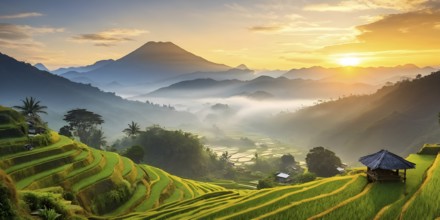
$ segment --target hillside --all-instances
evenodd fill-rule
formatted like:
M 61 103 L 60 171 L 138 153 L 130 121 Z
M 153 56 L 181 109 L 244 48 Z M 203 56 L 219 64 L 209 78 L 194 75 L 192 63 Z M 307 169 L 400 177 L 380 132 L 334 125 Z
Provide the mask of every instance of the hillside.
M 108 137 L 121 134 L 121 132 L 130 121 L 136 121 L 143 126 L 154 124 L 160 124 L 164 126 L 178 127 L 180 124 L 194 122 L 194 116 L 188 113 L 175 111 L 150 104 L 125 100 L 117 96 L 113 93 L 106 93 L 101 91 L 97 88 L 89 85 L 81 84 L 72 82 L 64 78 L 37 69 L 28 64 L 20 62 L 3 54 L 0 54 L 0 76 L 2 80 L 0 82 L 0 101 L 2 105 L 9 106 L 20 105 L 22 99 L 29 96 L 33 96 L 43 104 L 48 107 L 48 116 L 42 115 L 46 122 L 47 120 L 52 128 L 57 130 L 64 125 L 62 120 L 67 111 L 76 108 L 85 108 L 103 116 L 104 121 L 103 128 Z
M 440 97 L 440 71 L 421 78 L 408 81 L 404 81 L 391 86 L 384 87 L 372 95 L 354 96 L 344 98 L 334 101 L 327 102 L 292 113 L 279 114 L 276 118 L 265 123 L 268 129 L 274 134 L 288 139 L 294 142 L 300 142 L 306 146 L 323 146 L 330 147 L 347 161 L 351 161 L 368 152 L 386 148 L 401 154 L 406 154 L 416 152 L 419 146 L 426 142 L 438 143 L 440 134 L 440 127 L 438 123 L 438 113 L 440 109 L 440 105 L 438 101 Z
M 417 164 L 415 169 L 407 170 L 407 182 L 368 183 L 364 173 L 356 170 L 351 174 L 321 179 L 307 183 L 259 190 L 228 190 L 215 185 L 179 178 L 154 167 L 135 164 L 130 160 L 115 153 L 95 150 L 77 142 L 52 132 L 31 137 L 32 142 L 40 136 L 47 137 L 50 143 L 44 144 L 34 143 L 34 149 L 29 150 L 21 146 L 29 141 L 23 117 L 11 109 L 0 107 L 0 184 L 0 189 L 9 191 L 5 198 L 14 214 L 18 212 L 23 216 L 30 215 L 26 207 L 33 211 L 44 206 L 61 214 L 63 219 L 79 219 L 83 216 L 96 219 L 288 219 L 405 219 L 418 219 L 423 216 L 432 219 L 439 217 L 438 213 L 440 193 L 435 189 L 440 180 L 440 155 L 435 155 L 438 151 L 439 146 L 427 145 L 421 150 L 421 154 L 412 154 L 407 159 Z
M 27 131 L 23 117 L 11 109 L 0 107 L 0 167 L 15 183 L 15 188 L 24 195 L 28 192 L 47 193 L 54 197 L 64 196 L 66 209 L 78 214 L 89 216 L 98 215 L 115 216 L 135 211 L 145 211 L 167 203 L 194 198 L 202 194 L 221 190 L 225 189 L 215 185 L 184 179 L 168 174 L 160 169 L 146 165 L 139 165 L 130 160 L 115 153 L 97 150 L 53 132 L 38 135 L 30 138 L 26 137 Z M 43 136 L 48 136 L 51 143 L 35 142 Z M 33 143 L 34 149 L 29 150 L 24 147 L 29 141 Z
M 283 99 L 320 99 L 335 98 L 347 94 L 366 94 L 374 92 L 377 87 L 360 83 L 349 84 L 351 83 L 335 83 L 311 80 L 295 79 L 288 79 L 284 77 L 274 78 L 267 76 L 261 76 L 254 79 L 245 81 L 235 80 L 216 80 L 207 78 L 184 81 L 159 89 L 146 95 L 146 97 L 178 97 L 195 98 L 218 97 L 228 97 L 246 94 L 251 94 L 257 92 L 265 92 L 272 95 L 276 98 Z
M 418 155 L 414 154 L 409 156 L 408 160 L 417 163 L 417 169 L 407 171 L 407 184 L 400 182 L 368 183 L 364 174 L 354 174 L 345 176 L 333 177 L 298 185 L 278 187 L 271 189 L 264 189 L 256 191 L 245 191 L 241 190 L 235 193 L 224 194 L 219 192 L 206 194 L 200 197 L 186 201 L 169 204 L 143 213 L 134 213 L 114 219 L 418 219 L 422 217 L 433 219 L 439 216 L 437 199 L 433 200 L 439 193 L 431 187 L 439 182 L 440 162 L 440 157 L 433 155 Z

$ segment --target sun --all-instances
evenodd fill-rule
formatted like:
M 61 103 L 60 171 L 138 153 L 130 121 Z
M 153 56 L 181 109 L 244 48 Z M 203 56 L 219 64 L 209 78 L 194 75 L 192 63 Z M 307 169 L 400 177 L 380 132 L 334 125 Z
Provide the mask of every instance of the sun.
M 344 56 L 346 57 L 342 57 L 338 59 L 338 63 L 343 66 L 355 66 L 359 65 L 360 61 L 360 59 L 356 57 L 352 56 Z

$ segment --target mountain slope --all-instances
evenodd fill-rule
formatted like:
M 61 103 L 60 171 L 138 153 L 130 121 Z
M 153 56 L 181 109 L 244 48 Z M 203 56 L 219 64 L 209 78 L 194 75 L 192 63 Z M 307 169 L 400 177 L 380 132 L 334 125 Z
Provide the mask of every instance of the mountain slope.
M 21 104 L 20 100 L 26 97 L 32 96 L 41 101 L 43 105 L 48 105 L 49 117 L 43 116 L 45 120 L 49 121 L 50 126 L 57 129 L 65 123 L 62 120 L 64 114 L 69 110 L 76 108 L 85 108 L 103 116 L 105 122 L 103 125 L 104 130 L 109 137 L 122 134 L 121 132 L 130 121 L 137 121 L 143 126 L 154 124 L 176 127 L 183 123 L 191 123 L 196 118 L 188 113 L 173 111 L 167 108 L 163 108 L 150 104 L 125 100 L 111 93 L 105 93 L 96 88 L 89 85 L 80 84 L 72 82 L 64 78 L 45 72 L 40 71 L 28 64 L 23 63 L 0 53 L 0 76 L 2 80 L 0 82 L 0 101 L 2 105 L 11 106 Z
M 216 97 L 227 97 L 245 94 L 251 94 L 257 92 L 263 92 L 274 95 L 275 98 L 284 99 L 289 99 L 293 98 L 302 99 L 311 99 L 336 98 L 343 95 L 352 94 L 364 94 L 373 92 L 377 87 L 359 83 L 355 84 L 317 81 L 313 80 L 293 79 L 288 79 L 284 77 L 274 78 L 267 76 L 261 76 L 255 79 L 246 81 L 232 80 L 223 80 L 219 81 L 211 79 L 198 79 L 179 82 L 157 90 L 146 95 L 152 97 L 182 97 L 193 98 Z
M 367 152 L 386 148 L 399 153 L 408 153 L 415 152 L 420 145 L 425 142 L 437 142 L 440 134 L 440 127 L 438 123 L 438 113 L 440 109 L 440 86 L 440 71 L 422 78 L 409 81 L 403 81 L 392 86 L 384 87 L 373 95 L 359 96 L 353 96 L 307 108 L 297 112 L 279 115 L 275 120 L 266 123 L 274 133 L 281 136 L 289 137 L 291 141 L 301 142 L 307 146 L 323 146 L 330 147 L 347 160 L 353 161 Z
M 81 73 L 91 71 L 109 64 L 114 62 L 114 60 L 110 59 L 106 60 L 102 60 L 98 61 L 93 64 L 85 66 L 75 67 L 71 67 L 61 68 L 51 71 L 53 73 L 57 75 L 61 75 L 68 72 L 74 72 Z
M 182 49 L 171 42 L 149 42 L 134 51 L 110 64 L 86 73 L 87 78 L 101 84 L 106 84 L 115 81 L 122 84 L 136 84 L 154 82 L 170 78 L 176 77 L 182 74 L 197 72 L 207 72 L 224 71 L 231 68 L 224 65 L 213 63 Z

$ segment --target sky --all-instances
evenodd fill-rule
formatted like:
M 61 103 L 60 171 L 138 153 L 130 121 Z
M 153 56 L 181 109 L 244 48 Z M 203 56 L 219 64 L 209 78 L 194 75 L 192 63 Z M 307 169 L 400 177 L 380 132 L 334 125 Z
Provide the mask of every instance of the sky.
M 315 66 L 333 67 L 343 65 L 345 60 L 354 60 L 353 64 L 363 66 L 392 66 L 410 63 L 420 66 L 438 66 L 440 52 L 440 0 L 306 0 L 218 0 L 214 1 L 200 0 L 165 0 L 161 1 L 145 0 L 74 0 L 70 1 L 48 0 L 0 0 L 0 52 L 31 64 L 42 63 L 50 69 L 62 67 L 87 65 L 103 59 L 118 59 L 149 41 L 170 41 L 186 50 L 211 61 L 232 66 L 244 64 L 253 69 L 287 69 Z

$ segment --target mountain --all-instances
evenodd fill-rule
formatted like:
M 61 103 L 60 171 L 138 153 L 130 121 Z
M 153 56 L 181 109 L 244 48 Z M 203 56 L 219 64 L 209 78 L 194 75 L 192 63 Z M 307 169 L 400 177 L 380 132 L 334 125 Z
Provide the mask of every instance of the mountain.
M 102 92 L 98 88 L 87 85 L 72 82 L 62 77 L 38 70 L 30 65 L 16 60 L 3 54 L 0 54 L 0 76 L 2 80 L 0 82 L 0 101 L 2 105 L 10 106 L 22 104 L 20 101 L 26 97 L 32 96 L 48 107 L 48 115 L 43 115 L 43 118 L 48 121 L 50 126 L 57 129 L 64 125 L 63 116 L 67 111 L 76 108 L 85 108 L 101 115 L 105 121 L 103 127 L 107 137 L 113 137 L 116 135 L 122 135 L 122 131 L 130 121 L 136 121 L 143 126 L 154 124 L 159 124 L 163 126 L 179 127 L 182 124 L 191 124 L 191 120 L 195 122 L 195 117 L 189 113 L 174 111 L 169 108 L 164 108 L 151 104 L 124 100 L 113 93 Z
M 93 64 L 85 66 L 75 67 L 70 67 L 55 69 L 57 70 L 51 71 L 51 72 L 57 75 L 61 75 L 70 72 L 74 72 L 81 73 L 91 71 L 109 64 L 115 61 L 111 59 L 107 59 L 109 60 L 102 60 L 98 61 Z
M 34 67 L 42 71 L 45 71 L 50 72 L 46 66 L 43 65 L 45 64 L 39 63 L 38 63 L 34 65 Z
M 248 70 L 249 69 L 245 64 L 241 64 L 236 67 L 234 68 L 237 69 L 244 70 Z
M 440 72 L 436 72 L 414 80 L 405 80 L 390 86 L 386 86 L 371 95 L 351 96 L 334 101 L 327 102 L 292 113 L 281 114 L 264 123 L 268 132 L 281 136 L 293 142 L 299 143 L 305 146 L 323 146 L 331 148 L 347 160 L 356 161 L 358 157 L 369 152 L 373 152 L 383 148 L 401 154 L 405 154 L 417 151 L 418 147 L 427 142 L 439 143 L 440 129 L 438 116 L 440 109 Z
M 317 66 L 311 67 L 309 68 L 293 69 L 283 75 L 284 76 L 291 79 L 295 79 L 300 78 L 305 79 L 322 80 L 340 82 L 359 82 L 376 85 L 382 85 L 388 82 L 395 82 L 407 78 L 414 78 L 417 74 L 425 75 L 435 71 L 436 69 L 429 67 L 420 68 L 412 64 L 408 64 L 406 65 L 401 65 L 393 67 L 344 67 L 328 68 Z
M 130 85 L 155 82 L 179 76 L 183 74 L 198 72 L 217 72 L 232 69 L 225 65 L 213 63 L 191 53 L 170 42 L 149 42 L 127 55 L 109 64 L 97 69 L 91 71 L 83 74 L 88 78 L 100 84 L 106 84 L 115 81 L 121 84 Z
M 240 95 L 249 96 L 249 95 L 257 97 L 260 95 L 267 97 L 282 99 L 317 99 L 336 98 L 340 96 L 352 94 L 362 94 L 371 93 L 375 91 L 377 87 L 359 83 L 354 84 L 297 79 L 288 79 L 284 77 L 275 78 L 268 76 L 261 76 L 252 80 L 243 81 L 237 80 L 216 80 L 208 78 L 183 81 L 166 87 L 161 88 L 146 95 L 148 97 L 170 97 L 193 98 L 216 97 L 227 97 Z

